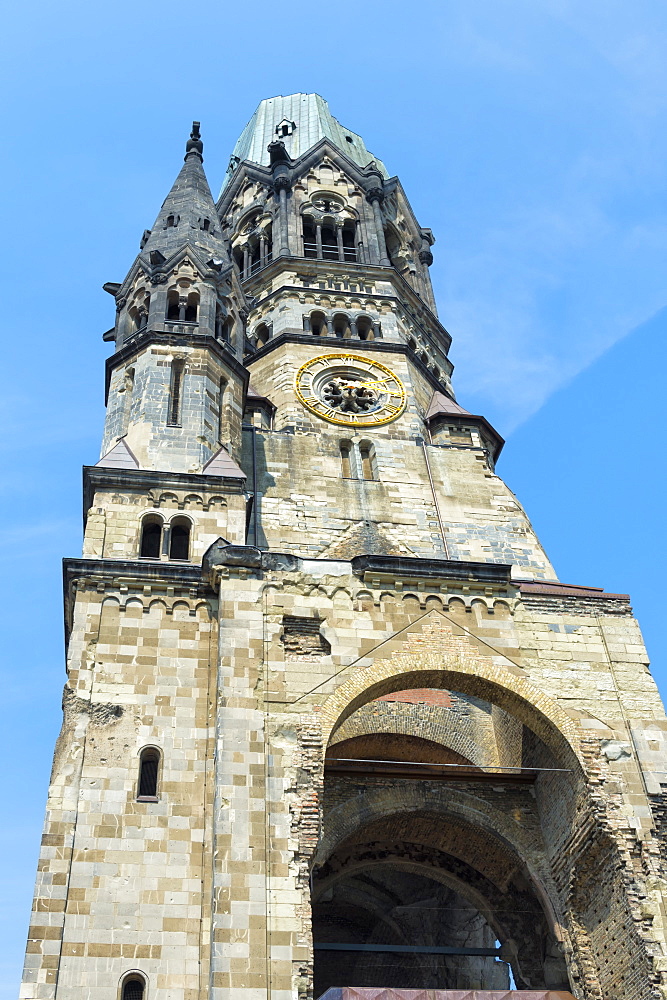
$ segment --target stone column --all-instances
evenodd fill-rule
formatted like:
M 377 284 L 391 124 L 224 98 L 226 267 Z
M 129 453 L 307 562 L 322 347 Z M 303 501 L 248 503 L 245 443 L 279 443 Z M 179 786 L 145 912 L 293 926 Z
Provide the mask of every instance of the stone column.
M 266 264 L 266 237 L 263 232 L 260 236 L 260 267 L 264 267 Z
M 358 338 L 358 332 L 356 323 L 356 319 L 350 319 L 350 332 L 351 338 Z
M 316 222 L 316 255 L 318 259 L 323 259 L 322 238 L 322 227 L 321 222 Z
M 363 243 L 361 235 L 361 228 L 359 220 L 355 220 L 355 235 L 354 240 L 357 253 L 357 262 L 364 263 L 364 252 Z
M 336 237 L 337 241 L 338 257 L 340 261 L 344 261 L 343 230 L 342 224 L 336 224 Z
M 381 205 L 384 195 L 381 187 L 371 189 L 368 193 L 368 199 L 372 206 L 377 237 L 378 253 L 379 258 L 377 262 L 381 265 L 388 266 L 391 264 L 387 252 L 384 230 L 384 223 L 381 209 Z
M 287 199 L 287 195 L 291 187 L 290 180 L 286 173 L 280 172 L 274 178 L 274 188 L 278 194 L 279 198 L 278 215 L 278 244 L 279 246 L 278 255 L 290 255 L 288 222 Z
M 246 244 L 243 247 L 243 271 L 242 276 L 245 280 L 249 275 L 249 263 L 250 259 L 249 246 L 250 245 Z

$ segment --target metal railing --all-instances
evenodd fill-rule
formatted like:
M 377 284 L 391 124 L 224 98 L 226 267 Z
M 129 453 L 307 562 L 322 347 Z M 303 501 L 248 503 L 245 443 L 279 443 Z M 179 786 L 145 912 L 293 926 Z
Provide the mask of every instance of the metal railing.
M 343 256 L 341 258 L 339 246 L 335 245 L 322 244 L 321 249 L 321 257 L 318 256 L 318 248 L 316 243 L 304 242 L 304 257 L 314 259 L 339 260 L 355 262 L 357 259 L 357 252 L 356 248 L 350 247 L 343 247 L 342 252 Z
M 265 255 L 263 259 L 261 258 L 255 261 L 250 263 L 249 272 L 250 276 L 265 266 L 271 261 L 272 257 L 272 251 L 268 250 Z

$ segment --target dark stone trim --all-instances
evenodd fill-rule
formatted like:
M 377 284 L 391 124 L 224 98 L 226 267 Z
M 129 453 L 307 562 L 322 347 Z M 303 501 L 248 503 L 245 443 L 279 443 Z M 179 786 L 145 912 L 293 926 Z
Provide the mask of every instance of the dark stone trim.
M 443 424 L 457 424 L 476 423 L 484 429 L 493 442 L 493 462 L 497 462 L 505 443 L 504 439 L 482 415 L 453 413 L 449 414 L 442 413 L 426 419 L 426 423 L 429 428 L 435 425 L 439 422 Z M 431 447 L 462 447 L 438 442 L 428 442 Z
M 468 767 L 437 764 L 422 765 L 402 762 L 386 762 L 382 764 L 325 757 L 324 767 L 325 775 L 365 776 L 412 779 L 423 781 L 446 781 L 485 782 L 497 785 L 501 784 L 522 783 L 534 784 L 538 775 L 535 769 L 519 768 L 512 772 L 501 772 L 483 771 L 472 764 Z M 334 743 L 332 753 L 336 752 Z
M 261 275 L 262 279 L 278 273 L 287 267 L 290 271 L 297 269 L 301 274 L 311 268 L 314 276 L 319 270 L 334 274 L 340 274 L 342 280 L 355 280 L 354 275 L 359 273 L 360 279 L 366 276 L 374 279 L 399 283 L 401 295 L 393 295 L 381 292 L 368 293 L 339 290 L 341 294 L 360 295 L 397 302 L 410 316 L 410 311 L 405 304 L 407 299 L 417 316 L 422 312 L 428 323 L 434 327 L 446 343 L 445 355 L 453 342 L 451 336 L 435 314 L 400 273 L 391 265 L 366 264 L 361 262 L 327 260 L 284 255 L 276 257 L 264 268 L 257 271 L 242 282 L 244 289 L 252 286 Z M 300 293 L 308 292 L 322 294 L 333 294 L 335 290 L 293 285 L 282 285 L 254 303 L 253 309 L 274 297 L 281 291 L 288 290 Z
M 213 575 L 216 567 L 236 567 L 255 571 L 259 575 L 264 570 L 290 572 L 298 571 L 302 565 L 302 560 L 297 556 L 285 553 L 263 551 L 254 546 L 230 544 L 221 538 L 212 544 L 203 556 L 202 565 L 202 572 L 211 585 L 213 584 Z
M 511 585 L 511 565 L 507 564 L 468 562 L 451 560 L 423 559 L 400 556 L 372 555 L 355 556 L 351 561 L 353 572 L 360 576 L 369 573 L 388 574 L 407 579 L 422 578 L 463 581 L 507 587 Z
M 284 344 L 293 343 L 315 345 L 321 344 L 329 350 L 335 347 L 338 351 L 359 354 L 366 352 L 402 354 L 410 360 L 435 391 L 445 392 L 442 384 L 406 344 L 399 344 L 384 340 L 370 341 L 342 340 L 336 337 L 315 336 L 308 333 L 287 331 L 283 331 L 250 357 L 246 358 L 246 364 L 250 366 L 257 360 L 266 356 Z M 488 423 L 487 425 L 498 440 L 503 441 Z M 485 418 L 475 418 L 482 420 L 486 423 Z
M 323 137 L 296 159 L 290 162 L 289 176 L 292 183 L 310 169 L 326 153 L 333 162 L 357 183 L 360 188 L 365 191 L 371 182 L 377 186 L 377 172 L 370 178 L 367 172 L 370 162 L 364 168 L 345 155 L 345 153 L 327 137 Z M 261 182 L 271 189 L 273 182 L 273 174 L 271 168 L 250 160 L 242 160 L 237 164 L 233 173 L 223 190 L 216 204 L 216 208 L 220 217 L 226 214 L 231 203 L 246 177 Z M 383 190 L 388 193 L 395 189 L 398 178 L 383 179 Z
M 375 573 L 407 579 L 422 578 L 463 581 L 480 585 L 511 586 L 511 565 L 505 564 L 469 562 L 450 560 L 424 559 L 399 556 L 361 555 L 350 560 L 351 573 L 360 577 L 367 573 Z M 219 539 L 209 547 L 202 560 L 202 573 L 211 581 L 215 567 L 242 567 L 260 573 L 267 570 L 277 572 L 304 572 L 304 566 L 310 563 L 347 562 L 347 560 L 311 559 L 288 553 L 263 551 L 254 546 L 229 544 L 223 539 Z
M 211 336 L 187 332 L 171 333 L 149 329 L 146 329 L 106 360 L 105 397 L 105 406 L 108 401 L 108 395 L 111 376 L 114 370 L 124 364 L 153 343 L 178 348 L 186 345 L 210 350 L 239 377 L 243 384 L 245 394 L 249 378 L 248 370 L 238 360 L 227 345 Z
M 156 487 L 163 488 L 183 488 L 222 492 L 234 494 L 244 494 L 246 479 L 153 470 L 138 470 L 83 466 L 83 517 L 85 526 L 88 511 L 92 505 L 96 489 L 123 490 L 134 491 Z
M 587 599 L 594 599 L 617 600 L 626 602 L 630 600 L 630 595 L 604 592 L 603 588 L 592 587 L 583 585 L 569 585 L 554 581 L 521 581 L 520 586 L 521 594 L 537 594 L 549 596 L 568 596 L 583 597 Z

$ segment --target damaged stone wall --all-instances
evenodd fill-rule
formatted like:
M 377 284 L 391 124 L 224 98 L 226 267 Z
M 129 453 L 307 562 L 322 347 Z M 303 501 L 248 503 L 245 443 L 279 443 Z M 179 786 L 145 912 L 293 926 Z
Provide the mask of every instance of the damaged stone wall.
M 212 733 L 210 712 L 214 686 L 215 619 L 210 605 L 187 596 L 154 596 L 120 594 L 113 586 L 87 589 L 78 589 L 64 700 L 64 720 L 55 755 L 26 962 L 23 996 L 44 998 L 79 990 L 83 982 L 102 984 L 101 996 L 112 997 L 123 970 L 139 966 L 157 989 L 175 988 L 190 996 L 197 993 L 208 950 L 206 926 L 211 899 L 206 889 L 211 864 L 205 837 L 211 823 L 210 749 Z M 140 750 L 147 745 L 160 748 L 159 802 L 136 801 Z

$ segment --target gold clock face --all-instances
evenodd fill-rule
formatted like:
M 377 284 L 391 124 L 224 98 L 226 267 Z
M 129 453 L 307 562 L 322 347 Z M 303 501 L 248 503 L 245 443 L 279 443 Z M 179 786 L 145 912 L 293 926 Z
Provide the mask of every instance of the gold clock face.
M 351 354 L 337 353 L 318 356 L 303 365 L 296 374 L 295 387 L 298 398 L 313 413 L 334 424 L 355 427 L 377 426 L 393 420 L 404 411 L 406 403 L 406 391 L 399 377 L 387 367 L 366 357 Z

